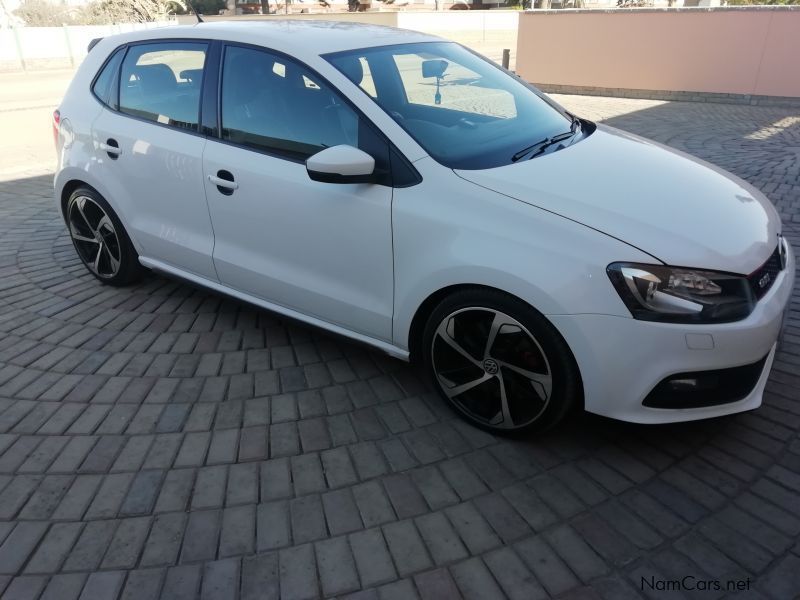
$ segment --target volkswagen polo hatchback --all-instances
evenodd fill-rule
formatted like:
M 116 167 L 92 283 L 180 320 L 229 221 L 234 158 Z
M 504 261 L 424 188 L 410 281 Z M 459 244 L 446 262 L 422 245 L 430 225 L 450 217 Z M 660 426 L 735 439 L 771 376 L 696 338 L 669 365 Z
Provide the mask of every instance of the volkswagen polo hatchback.
M 54 196 L 82 262 L 100 280 L 111 285 L 131 284 L 146 267 L 372 345 L 400 359 L 421 360 L 444 399 L 469 421 L 497 432 L 552 426 L 573 406 L 619 419 L 648 423 L 692 420 L 752 409 L 760 404 L 793 283 L 795 262 L 773 205 L 752 186 L 708 164 L 649 141 L 575 116 L 511 73 L 457 44 L 420 33 L 365 25 L 290 21 L 213 23 L 130 33 L 103 39 L 92 48 L 73 80 L 54 122 L 58 159 Z

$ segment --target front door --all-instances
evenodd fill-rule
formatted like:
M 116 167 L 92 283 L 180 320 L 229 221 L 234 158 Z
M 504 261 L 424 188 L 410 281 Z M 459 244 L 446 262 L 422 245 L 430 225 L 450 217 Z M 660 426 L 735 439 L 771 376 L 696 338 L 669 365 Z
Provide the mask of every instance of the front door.
M 323 148 L 345 143 L 388 158 L 388 146 L 341 97 L 309 70 L 290 58 L 258 49 L 228 45 L 223 54 L 220 102 L 221 140 L 208 140 L 203 158 L 206 192 L 215 234 L 214 263 L 221 282 L 237 290 L 367 336 L 390 341 L 393 304 L 393 276 L 391 218 L 392 187 L 384 184 L 335 184 L 312 181 L 306 171 L 304 159 Z M 376 157 L 379 166 L 383 157 Z

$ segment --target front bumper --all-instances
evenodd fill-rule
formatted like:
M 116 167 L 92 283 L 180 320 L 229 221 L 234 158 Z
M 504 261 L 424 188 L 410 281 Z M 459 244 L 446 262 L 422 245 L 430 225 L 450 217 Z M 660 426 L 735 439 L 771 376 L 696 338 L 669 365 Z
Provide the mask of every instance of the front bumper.
M 632 318 L 593 314 L 548 316 L 571 348 L 579 367 L 583 381 L 586 411 L 622 420 L 640 423 L 665 423 L 710 418 L 757 408 L 761 404 L 763 391 L 773 362 L 786 308 L 793 290 L 795 271 L 795 258 L 790 247 L 785 266 L 770 289 L 747 318 L 738 322 L 709 325 L 692 325 L 661 323 L 636 320 Z M 694 408 L 656 408 L 643 405 L 643 401 L 662 380 L 674 374 L 739 367 L 761 361 L 766 356 L 763 369 L 750 393 L 734 402 Z

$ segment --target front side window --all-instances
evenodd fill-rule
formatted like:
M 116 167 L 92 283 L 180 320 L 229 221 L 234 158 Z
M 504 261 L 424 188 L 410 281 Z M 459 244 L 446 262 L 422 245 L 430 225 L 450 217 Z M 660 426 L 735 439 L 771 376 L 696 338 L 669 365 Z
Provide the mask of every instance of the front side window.
M 281 154 L 291 158 L 303 159 L 327 147 L 343 144 L 357 147 L 365 132 L 359 117 L 328 85 L 305 67 L 288 58 L 262 50 L 229 45 L 224 52 L 221 95 L 222 139 L 251 148 Z
M 546 101 L 521 81 L 457 44 L 448 42 L 427 42 L 377 47 L 331 54 L 325 57 L 329 62 L 363 90 L 421 145 L 432 157 L 445 166 L 463 169 L 483 169 L 513 163 L 512 157 L 522 149 L 550 137 L 570 131 L 571 118 Z
M 198 131 L 202 79 L 207 47 L 205 43 L 187 42 L 161 42 L 131 46 L 123 60 L 120 78 L 120 111 L 155 122 L 180 128 Z

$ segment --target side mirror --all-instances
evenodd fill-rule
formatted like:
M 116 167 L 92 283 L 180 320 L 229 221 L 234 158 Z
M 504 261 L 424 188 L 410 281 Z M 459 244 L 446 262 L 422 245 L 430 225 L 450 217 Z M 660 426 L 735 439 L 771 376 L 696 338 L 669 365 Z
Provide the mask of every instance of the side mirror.
M 433 60 L 426 60 L 422 62 L 422 74 L 423 78 L 429 78 L 433 77 L 440 78 L 444 76 L 446 70 L 449 65 L 448 61 L 441 59 L 435 59 Z
M 315 181 L 330 183 L 370 183 L 374 181 L 375 161 L 373 157 L 359 149 L 348 145 L 337 145 L 323 150 L 313 155 L 306 160 L 306 166 L 309 177 Z

